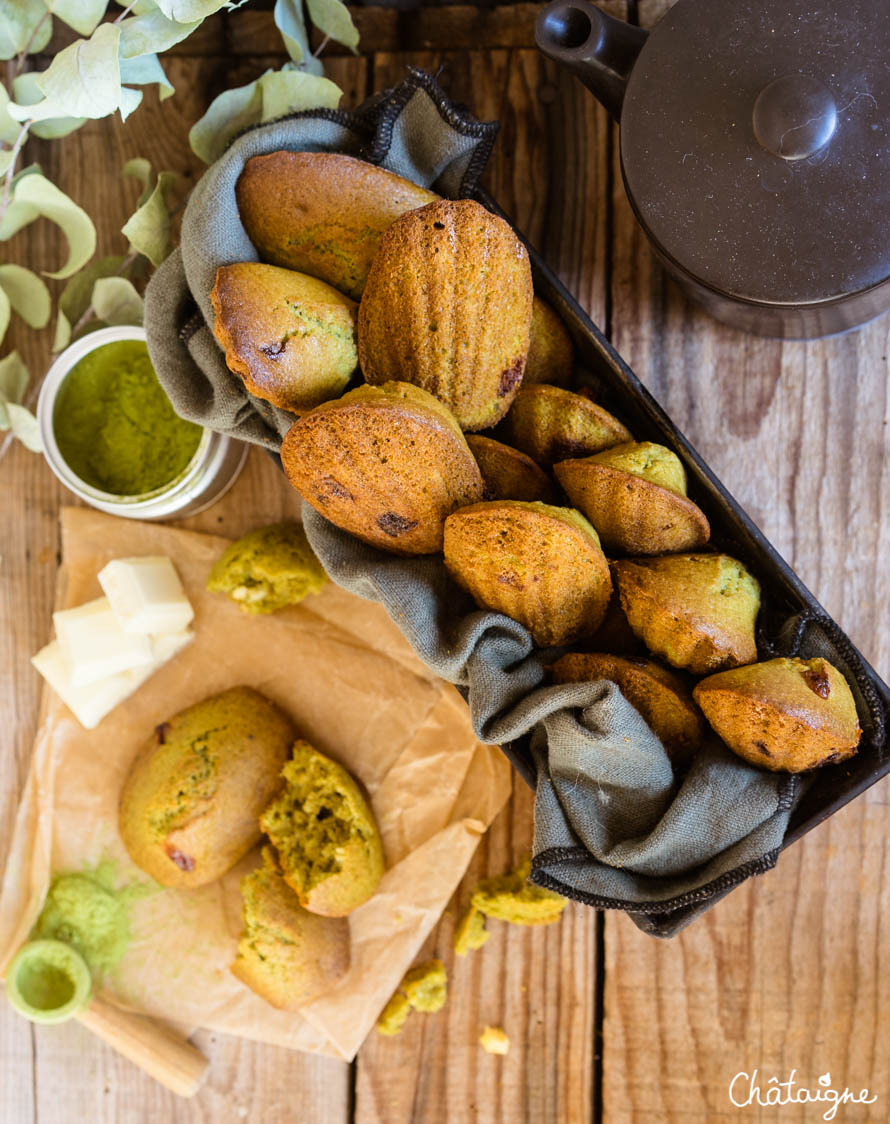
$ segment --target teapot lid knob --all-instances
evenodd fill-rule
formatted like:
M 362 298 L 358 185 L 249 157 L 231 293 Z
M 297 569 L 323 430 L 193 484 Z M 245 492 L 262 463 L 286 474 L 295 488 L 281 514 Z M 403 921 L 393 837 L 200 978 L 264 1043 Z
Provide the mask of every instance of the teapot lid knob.
M 834 134 L 837 124 L 837 107 L 831 92 L 820 80 L 801 73 L 794 73 L 779 78 L 768 84 L 760 93 L 755 103 L 753 113 L 753 127 L 755 136 L 761 147 L 776 156 L 789 161 L 799 160 L 812 156 L 826 145 Z

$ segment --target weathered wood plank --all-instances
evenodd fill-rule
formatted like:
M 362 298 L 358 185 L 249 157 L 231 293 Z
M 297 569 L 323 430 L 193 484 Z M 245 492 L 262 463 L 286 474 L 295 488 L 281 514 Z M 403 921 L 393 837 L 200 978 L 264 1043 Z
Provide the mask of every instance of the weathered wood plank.
M 781 856 L 777 870 L 740 888 L 672 942 L 659 943 L 641 935 L 624 917 L 607 915 L 605 934 L 604 1112 L 606 1120 L 710 1121 L 737 1117 L 729 1098 L 729 1084 L 736 1073 L 758 1069 L 764 1091 L 770 1077 L 785 1081 L 795 1068 L 801 1085 L 816 1090 L 819 1076 L 829 1072 L 834 1089 L 870 1090 L 880 1098 L 871 1108 L 849 1108 L 858 1119 L 885 1120 L 890 1089 L 890 1066 L 875 1040 L 890 1011 L 886 974 L 888 845 L 883 815 L 889 792 L 886 780 Z M 890 670 L 890 635 L 874 607 L 888 602 L 888 579 L 881 561 L 890 546 L 888 492 L 887 318 L 844 338 L 798 344 L 758 339 L 716 324 L 686 300 L 656 264 L 617 179 L 614 199 L 615 231 L 612 291 L 615 342 L 622 354 L 798 573 L 885 676 Z M 749 1109 L 752 1119 L 815 1120 L 815 1109 L 792 1105 L 774 1110 Z M 640 0 L 642 21 L 650 25 L 669 6 L 658 0 Z

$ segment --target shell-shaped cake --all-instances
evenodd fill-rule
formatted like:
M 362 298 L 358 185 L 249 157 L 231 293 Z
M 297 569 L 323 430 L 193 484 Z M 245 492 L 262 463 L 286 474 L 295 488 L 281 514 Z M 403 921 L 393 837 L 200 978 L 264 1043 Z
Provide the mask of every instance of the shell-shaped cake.
M 593 634 L 603 619 L 612 589 L 609 567 L 595 531 L 581 514 L 571 509 L 532 502 L 496 501 L 473 505 L 453 513 L 445 522 L 444 553 L 446 566 L 456 581 L 472 595 L 480 607 L 506 614 L 526 626 L 539 647 L 563 644 Z
M 480 435 L 468 435 L 467 442 L 480 468 L 484 481 L 486 499 L 510 499 L 551 503 L 554 497 L 554 488 L 549 478 L 530 457 L 520 451 L 493 439 Z
M 629 554 L 654 555 L 697 550 L 708 542 L 710 531 L 707 519 L 698 507 L 686 497 L 686 478 L 682 464 L 673 452 L 663 446 L 646 442 L 621 444 L 589 457 L 566 460 L 554 466 L 555 475 L 571 501 L 594 525 L 606 550 Z
M 305 741 L 299 739 L 293 746 L 293 757 L 282 769 L 283 789 L 262 814 L 259 825 L 269 838 L 284 880 L 296 893 L 300 903 L 307 910 L 328 917 L 344 917 L 368 899 L 375 891 L 384 871 L 382 843 L 373 812 L 354 778 L 338 763 L 322 754 Z
M 546 384 L 521 387 L 506 422 L 510 440 L 537 463 L 546 466 L 571 457 L 585 457 L 615 445 L 633 440 L 632 435 L 620 421 L 586 396 Z
M 313 277 L 269 265 L 248 262 L 219 267 L 211 297 L 215 315 L 214 334 L 225 350 L 227 367 L 240 376 L 250 393 L 288 411 L 299 412 L 341 394 L 358 364 L 355 331 L 356 304 L 324 282 Z
M 293 486 L 323 517 L 369 544 L 402 555 L 430 554 L 441 550 L 445 517 L 457 508 L 479 501 L 484 493 L 481 472 L 451 411 L 430 394 L 412 384 L 393 382 L 379 387 L 363 386 L 304 415 L 287 433 L 281 447 L 282 464 Z
M 523 385 L 543 383 L 566 387 L 571 383 L 574 364 L 574 349 L 568 332 L 552 307 L 535 295 L 530 330 L 530 344 L 528 358 L 523 378 Z
M 760 605 L 760 585 L 740 562 L 724 554 L 678 554 L 652 558 L 629 559 L 613 562 L 613 569 L 622 605 L 631 628 L 649 650 L 674 666 L 701 675 L 753 662 L 757 657 L 754 628 Z
M 243 877 L 240 882 L 244 926 L 231 972 L 275 1008 L 293 1011 L 330 989 L 346 975 L 351 963 L 349 924 L 345 918 L 323 917 L 303 909 L 295 891 L 284 881 L 270 848 L 263 848 L 263 865 Z
M 259 815 L 280 787 L 280 771 L 287 760 L 296 733 L 290 719 L 275 704 L 253 688 L 236 686 L 191 706 L 158 725 L 132 765 L 120 795 L 119 833 L 133 861 L 164 887 L 191 888 L 214 882 L 239 861 L 260 840 Z
M 700 682 L 692 693 L 709 722 L 728 747 L 750 763 L 774 771 L 799 772 L 844 760 L 855 754 L 861 735 L 853 693 L 843 675 L 825 659 L 778 658 L 715 674 Z
M 413 383 L 435 395 L 451 409 L 462 429 L 474 432 L 495 425 L 510 408 L 524 372 L 528 352 L 533 293 L 528 253 L 510 225 L 472 200 L 442 200 L 400 217 L 383 235 L 366 283 L 358 314 L 359 361 L 367 382 L 378 385 L 393 379 Z
M 343 154 L 279 151 L 249 159 L 235 187 L 239 214 L 246 231 L 263 261 L 318 277 L 358 301 L 383 232 L 403 213 L 427 205 L 439 196 L 385 169 Z

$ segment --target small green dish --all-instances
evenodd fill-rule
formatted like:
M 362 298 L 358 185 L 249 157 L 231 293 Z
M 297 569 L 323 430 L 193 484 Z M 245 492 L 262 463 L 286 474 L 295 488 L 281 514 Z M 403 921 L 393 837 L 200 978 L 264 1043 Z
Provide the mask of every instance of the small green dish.
M 20 1013 L 35 1023 L 50 1024 L 58 1023 L 72 1017 L 89 1002 L 92 986 L 90 970 L 84 959 L 73 948 L 61 941 L 47 939 L 34 941 L 24 945 L 15 956 L 8 969 L 6 979 L 6 991 L 11 1005 Z

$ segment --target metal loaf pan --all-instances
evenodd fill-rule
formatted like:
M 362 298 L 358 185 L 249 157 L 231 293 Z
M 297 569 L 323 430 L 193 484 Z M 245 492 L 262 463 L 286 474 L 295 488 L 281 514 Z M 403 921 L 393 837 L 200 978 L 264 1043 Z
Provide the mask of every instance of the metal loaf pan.
M 713 544 L 742 561 L 761 582 L 763 605 L 758 623 L 759 634 L 775 635 L 785 623 L 804 613 L 831 632 L 833 640 L 858 663 L 858 685 L 852 682 L 864 731 L 858 754 L 846 762 L 817 769 L 794 811 L 782 845 L 785 849 L 890 772 L 890 758 L 884 744 L 884 723 L 890 711 L 890 690 L 728 491 L 534 249 L 524 240 L 531 258 L 536 293 L 549 302 L 560 315 L 575 344 L 579 365 L 587 370 L 597 401 L 623 421 L 638 440 L 649 440 L 668 446 L 682 459 L 688 476 L 690 498 L 700 505 L 711 523 Z M 528 784 L 535 786 L 535 772 L 525 740 L 500 747 Z M 490 210 L 510 221 L 488 194 L 478 189 L 473 196 Z M 872 721 L 863 721 L 863 693 L 867 694 Z M 707 909 L 723 896 L 721 892 L 702 904 Z M 702 905 L 688 909 L 689 916 L 702 912 Z

